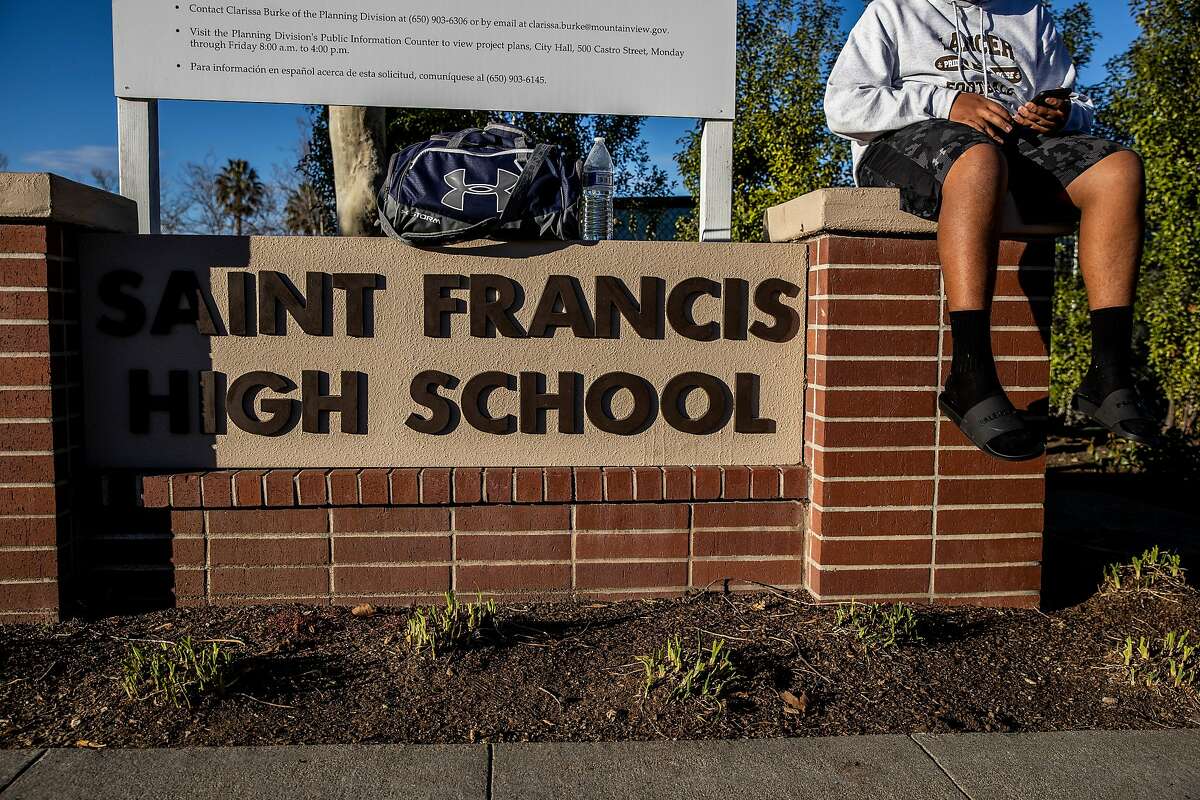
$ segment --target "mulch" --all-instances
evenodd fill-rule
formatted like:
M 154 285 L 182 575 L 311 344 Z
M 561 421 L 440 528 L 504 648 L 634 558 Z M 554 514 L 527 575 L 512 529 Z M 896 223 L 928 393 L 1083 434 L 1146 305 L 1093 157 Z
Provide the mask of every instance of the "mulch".
M 555 603 L 501 606 L 498 636 L 436 658 L 408 653 L 403 638 L 410 609 L 387 609 L 359 618 L 345 608 L 284 606 L 178 609 L 137 616 L 39 626 L 0 626 L 0 748 L 65 746 L 156 747 L 341 743 L 403 743 L 788 737 L 881 733 L 1200 727 L 1200 703 L 1194 690 L 1146 689 L 1123 682 L 1111 659 L 1128 635 L 1160 635 L 1169 630 L 1200 630 L 1200 593 L 1187 589 L 1177 597 L 1142 594 L 1099 596 L 1054 613 L 947 606 L 918 608 L 925 641 L 872 652 L 835 624 L 835 609 L 810 605 L 804 596 L 770 592 L 611 603 Z M 190 710 L 128 699 L 119 682 L 130 639 L 179 639 L 184 637 L 233 640 L 235 680 L 222 695 L 203 695 Z M 635 658 L 659 648 L 673 634 L 706 645 L 717 637 L 725 639 L 741 676 L 719 704 L 669 700 L 661 691 L 642 698 L 643 673 Z

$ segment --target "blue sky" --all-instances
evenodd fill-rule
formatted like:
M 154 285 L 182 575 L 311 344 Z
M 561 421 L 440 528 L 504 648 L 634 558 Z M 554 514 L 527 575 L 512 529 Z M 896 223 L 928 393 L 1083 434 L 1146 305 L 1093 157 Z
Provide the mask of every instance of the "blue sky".
M 93 167 L 116 169 L 116 113 L 113 92 L 110 4 L 104 0 L 0 0 L 0 90 L 7 113 L 0 127 L 0 152 L 9 157 L 10 169 L 48 171 L 86 180 Z M 273 165 L 292 166 L 301 134 L 302 106 L 164 101 L 160 103 L 160 146 L 164 176 L 169 181 L 183 163 L 212 157 L 220 162 L 233 157 L 248 159 L 265 177 L 272 174 Z M 1101 37 L 1091 68 L 1082 76 L 1085 83 L 1099 79 L 1104 61 L 1124 50 L 1137 32 L 1124 0 L 1091 0 Z M 679 135 L 693 124 L 687 120 L 653 119 L 647 122 L 646 132 L 652 158 L 672 176 L 678 175 L 672 158 Z M 843 23 L 849 26 L 863 7 L 855 0 L 844 0 L 848 10 Z

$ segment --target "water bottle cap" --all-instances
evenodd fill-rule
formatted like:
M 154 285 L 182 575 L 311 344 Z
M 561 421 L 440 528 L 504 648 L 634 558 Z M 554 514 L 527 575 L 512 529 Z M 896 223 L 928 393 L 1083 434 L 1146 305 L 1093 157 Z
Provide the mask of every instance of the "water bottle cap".
M 597 136 L 598 137 L 594 137 L 594 142 L 597 143 L 604 143 L 605 141 L 605 137 L 601 137 Z

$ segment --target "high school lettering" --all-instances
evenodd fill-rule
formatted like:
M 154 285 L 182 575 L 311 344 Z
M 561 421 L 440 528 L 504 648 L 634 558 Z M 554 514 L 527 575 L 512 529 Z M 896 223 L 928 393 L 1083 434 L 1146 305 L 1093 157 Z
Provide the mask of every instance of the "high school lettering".
M 423 336 L 430 338 L 468 337 L 552 340 L 561 333 L 583 339 L 620 339 L 623 327 L 645 340 L 676 336 L 698 343 L 752 338 L 783 345 L 800 332 L 801 315 L 788 301 L 801 295 L 800 286 L 777 277 L 762 280 L 686 278 L 669 287 L 661 277 L 642 277 L 635 288 L 616 276 L 596 276 L 590 294 L 574 276 L 552 275 L 545 280 L 531 315 L 520 315 L 525 289 L 514 279 L 499 275 L 428 274 L 423 277 Z M 603 432 L 632 437 L 649 429 L 659 417 L 676 430 L 695 435 L 710 435 L 729 426 L 743 434 L 774 434 L 776 422 L 759 414 L 760 375 L 737 372 L 731 386 L 717 376 L 697 371 L 682 372 L 659 387 L 639 375 L 617 370 L 591 377 L 564 370 L 552 377 L 542 373 L 491 370 L 463 378 L 433 368 L 417 373 L 409 385 L 414 408 L 404 424 L 415 432 L 431 435 L 449 434 L 463 421 L 480 432 L 498 435 L 546 433 L 548 412 L 556 412 L 558 433 L 582 434 L 586 425 Z M 229 272 L 227 307 L 219 308 L 195 271 L 172 270 L 152 310 L 138 292 L 143 278 L 135 271 L 116 269 L 101 276 L 98 297 L 107 308 L 96 324 L 101 333 L 118 337 L 171 335 L 180 325 L 206 337 L 287 335 L 289 318 L 304 336 L 332 336 L 335 323 L 350 337 L 373 338 L 374 293 L 386 291 L 383 276 L 371 273 L 306 273 L 303 292 L 279 271 Z M 260 369 L 233 378 L 211 370 L 169 372 L 167 394 L 153 394 L 147 370 L 129 371 L 129 430 L 134 433 L 148 433 L 152 413 L 168 413 L 171 434 L 220 434 L 227 421 L 247 433 L 273 437 L 288 433 L 298 415 L 306 433 L 328 433 L 330 414 L 340 414 L 340 433 L 365 435 L 360 404 L 367 396 L 367 374 L 347 370 L 336 376 L 304 369 L 299 386 L 287 376 Z M 500 391 L 517 392 L 520 413 L 495 416 L 489 411 L 489 396 Z M 707 399 L 703 414 L 690 415 L 687 400 L 696 391 Z M 700 299 L 719 300 L 720 314 L 701 315 L 696 308 Z M 627 414 L 614 413 L 614 397 L 628 393 Z M 192 420 L 189 399 L 200 390 L 199 420 Z M 751 307 L 761 317 L 751 322 Z M 299 388 L 299 400 L 288 396 Z

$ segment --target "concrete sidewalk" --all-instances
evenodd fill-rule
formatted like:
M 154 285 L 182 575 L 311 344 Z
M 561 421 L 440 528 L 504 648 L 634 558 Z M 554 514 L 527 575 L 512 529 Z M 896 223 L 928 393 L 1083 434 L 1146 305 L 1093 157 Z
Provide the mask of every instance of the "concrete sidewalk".
M 1200 730 L 1140 732 L 1081 732 L 1019 735 L 883 736 L 713 742 L 666 742 L 412 746 L 334 746 L 152 750 L 100 750 L 0 751 L 0 800 L 175 800 L 277 798 L 304 800 L 583 800 L 651 798 L 655 800 L 779 800 L 786 798 L 954 799 L 989 800 L 995 798 L 1200 800 Z

